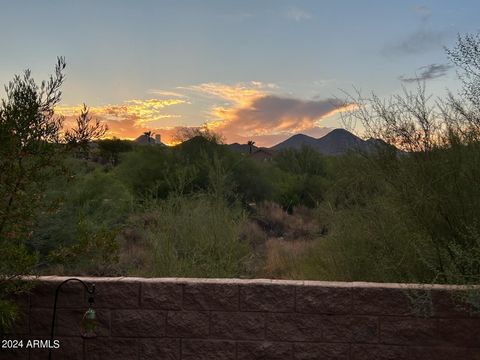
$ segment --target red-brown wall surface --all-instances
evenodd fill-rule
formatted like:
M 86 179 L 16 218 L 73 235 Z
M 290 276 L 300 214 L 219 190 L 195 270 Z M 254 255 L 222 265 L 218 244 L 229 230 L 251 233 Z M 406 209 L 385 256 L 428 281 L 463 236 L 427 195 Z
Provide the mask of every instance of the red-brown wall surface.
M 53 359 L 97 359 L 106 360 L 138 359 L 239 359 L 343 359 L 359 360 L 384 359 L 480 359 L 480 316 L 456 305 L 454 298 L 463 291 L 461 287 L 445 286 L 422 287 L 417 285 L 296 281 L 256 280 L 106 278 L 82 278 L 86 283 L 96 283 L 95 306 L 99 320 L 98 336 L 93 339 L 81 339 L 80 334 L 80 322 L 87 307 L 86 294 L 82 285 L 76 282 L 67 283 L 62 288 L 58 304 L 55 338 L 60 340 L 60 349 L 54 351 Z M 5 339 L 32 339 L 49 339 L 54 294 L 56 286 L 67 277 L 41 277 L 30 296 L 18 301 L 25 315 L 16 325 L 13 334 L 3 335 Z M 48 351 L 44 349 L 0 350 L 0 359 L 48 359 Z

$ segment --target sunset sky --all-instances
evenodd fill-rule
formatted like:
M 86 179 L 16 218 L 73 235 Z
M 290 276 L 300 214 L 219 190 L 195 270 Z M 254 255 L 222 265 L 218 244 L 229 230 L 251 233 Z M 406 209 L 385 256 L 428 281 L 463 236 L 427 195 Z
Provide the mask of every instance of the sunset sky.
M 399 92 L 401 86 L 414 87 L 416 78 L 425 79 L 428 92 L 441 96 L 448 89 L 458 89 L 455 71 L 448 62 L 443 47 L 453 47 L 458 33 L 479 32 L 480 1 L 396 1 L 322 0 L 302 1 L 270 0 L 108 1 L 0 0 L 0 83 L 5 84 L 16 74 L 30 67 L 36 80 L 41 80 L 51 73 L 57 56 L 66 56 L 68 77 L 63 88 L 62 105 L 56 110 L 71 119 L 77 114 L 82 103 L 86 103 L 94 116 L 108 122 L 110 136 L 133 139 L 148 129 L 161 134 L 166 143 L 180 126 L 198 126 L 204 123 L 224 136 L 227 142 L 255 140 L 258 145 L 269 146 L 295 133 L 303 133 L 318 137 L 326 133 L 324 128 L 340 127 L 339 114 L 343 109 L 338 98 L 355 87 L 365 92 L 374 91 L 382 97 Z

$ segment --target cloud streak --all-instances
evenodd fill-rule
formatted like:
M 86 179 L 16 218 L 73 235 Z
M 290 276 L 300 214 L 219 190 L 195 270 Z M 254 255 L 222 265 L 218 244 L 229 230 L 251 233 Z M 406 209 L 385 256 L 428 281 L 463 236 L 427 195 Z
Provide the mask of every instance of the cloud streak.
M 414 11 L 421 16 L 420 26 L 414 31 L 408 34 L 403 38 L 386 45 L 382 50 L 383 55 L 390 57 L 402 56 L 420 54 L 441 48 L 448 34 L 444 31 L 436 30 L 429 28 L 429 21 L 432 13 L 431 13 L 430 9 L 424 6 L 414 6 Z
M 290 8 L 286 13 L 286 17 L 291 20 L 298 22 L 305 20 L 311 19 L 311 14 L 310 14 L 304 10 L 297 8 Z
M 422 17 L 422 19 L 426 20 L 427 18 L 431 16 L 432 12 L 431 11 L 427 6 L 421 5 L 417 5 L 413 7 L 413 11 L 416 13 L 421 15 Z
M 94 107 L 90 107 L 90 115 L 103 117 L 109 120 L 119 120 L 127 118 L 135 119 L 139 123 L 146 123 L 172 117 L 180 117 L 180 115 L 175 115 L 163 113 L 163 109 L 175 105 L 189 103 L 185 100 L 181 99 L 149 99 L 145 100 L 133 99 L 120 104 L 108 105 Z M 57 113 L 66 116 L 70 116 L 81 113 L 80 112 L 82 105 L 78 105 L 74 106 L 60 106 L 56 108 Z
M 256 81 L 253 81 L 249 83 L 241 83 L 234 85 L 230 85 L 218 83 L 205 83 L 189 87 L 184 89 L 192 90 L 214 99 L 222 99 L 228 101 L 231 105 L 244 106 L 248 104 L 253 100 L 264 95 L 265 91 L 268 86 Z
M 383 51 L 384 55 L 389 57 L 405 55 L 411 55 L 425 53 L 429 51 L 441 48 L 446 37 L 446 33 L 440 31 L 436 31 L 422 27 L 401 40 L 385 47 Z
M 179 92 L 173 91 L 169 91 L 158 89 L 151 89 L 147 91 L 150 94 L 161 97 L 169 97 L 184 98 L 187 97 L 183 94 Z
M 408 77 L 404 75 L 400 75 L 399 79 L 403 82 L 409 83 L 414 82 L 430 80 L 445 76 L 450 68 L 454 66 L 447 64 L 430 64 L 419 68 L 420 72 L 417 76 L 417 74 L 413 77 Z

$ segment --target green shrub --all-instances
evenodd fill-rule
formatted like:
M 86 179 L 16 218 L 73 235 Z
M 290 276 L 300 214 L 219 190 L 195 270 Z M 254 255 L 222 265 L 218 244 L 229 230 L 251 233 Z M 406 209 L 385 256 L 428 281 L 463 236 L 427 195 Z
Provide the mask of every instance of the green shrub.
M 89 230 L 88 226 L 83 220 L 79 220 L 76 230 L 76 237 L 74 242 L 69 245 L 61 245 L 49 254 L 48 259 L 51 264 L 49 270 L 56 274 L 107 276 L 117 275 L 117 264 L 119 260 L 119 252 L 120 246 L 117 237 L 117 231 L 114 229 L 96 229 L 95 231 Z
M 132 208 L 133 199 L 128 190 L 112 173 L 106 173 L 97 169 L 86 173 L 81 171 L 76 173 L 70 182 L 57 181 L 52 183 L 50 189 L 45 195 L 52 204 L 51 208 L 38 214 L 38 224 L 35 230 L 31 245 L 33 247 L 44 255 L 60 246 L 73 246 L 81 235 L 78 231 L 80 225 L 90 233 L 101 232 L 106 229 L 113 230 L 117 229 L 123 222 Z

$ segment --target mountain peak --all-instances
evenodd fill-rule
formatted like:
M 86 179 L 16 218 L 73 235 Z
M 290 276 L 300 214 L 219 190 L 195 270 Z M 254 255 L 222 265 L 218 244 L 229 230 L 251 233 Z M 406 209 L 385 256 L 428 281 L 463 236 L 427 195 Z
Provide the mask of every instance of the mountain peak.
M 271 148 L 273 150 L 280 150 L 288 148 L 300 149 L 303 146 L 310 146 L 314 147 L 315 143 L 318 140 L 310 136 L 303 134 L 296 134 L 282 142 L 276 145 Z
M 289 148 L 298 149 L 304 146 L 309 146 L 322 153 L 328 155 L 336 155 L 344 153 L 350 150 L 356 150 L 361 151 L 366 150 L 369 145 L 363 140 L 345 129 L 338 128 L 331 131 L 323 137 L 316 139 L 307 135 L 301 134 L 297 134 L 292 136 L 286 140 L 272 147 L 273 150 L 280 150 Z
M 347 130 L 343 128 L 336 128 L 334 129 L 324 136 L 322 137 L 325 137 L 331 135 L 339 135 L 356 136 Z

